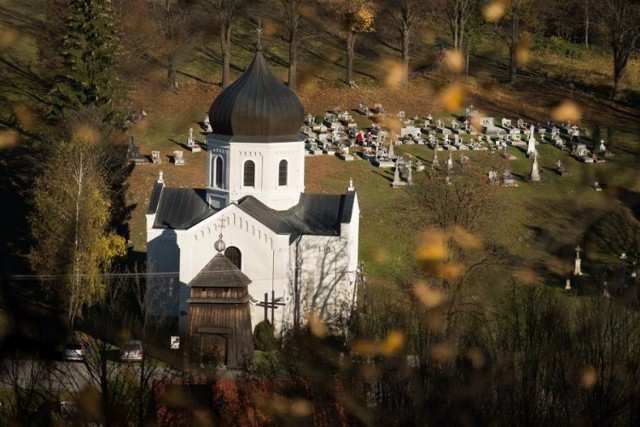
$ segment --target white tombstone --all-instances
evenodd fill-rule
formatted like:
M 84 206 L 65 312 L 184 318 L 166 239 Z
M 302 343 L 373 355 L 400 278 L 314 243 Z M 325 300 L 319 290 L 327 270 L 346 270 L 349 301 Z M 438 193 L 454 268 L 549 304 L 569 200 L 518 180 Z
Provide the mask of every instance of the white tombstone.
M 599 152 L 604 155 L 607 151 L 605 143 L 603 139 L 600 141 Z
M 527 152 L 527 156 L 531 156 L 536 154 L 537 152 L 536 148 L 535 147 L 536 141 L 534 137 L 534 127 L 535 126 L 531 125 L 529 135 L 528 145 Z
M 181 150 L 175 150 L 174 153 L 174 164 L 177 166 L 182 166 L 186 163 L 184 163 L 183 151 Z
M 533 160 L 531 172 L 530 176 L 530 180 L 533 182 L 540 182 L 541 179 L 538 166 L 537 157 L 537 153 L 533 152 Z
M 575 248 L 576 252 L 576 255 L 574 269 L 574 275 L 578 276 L 582 275 L 581 268 L 581 262 L 580 253 L 582 249 L 579 245 Z
M 155 164 L 161 164 L 162 162 L 160 151 L 154 150 L 150 152 L 152 153 L 151 154 L 152 162 Z

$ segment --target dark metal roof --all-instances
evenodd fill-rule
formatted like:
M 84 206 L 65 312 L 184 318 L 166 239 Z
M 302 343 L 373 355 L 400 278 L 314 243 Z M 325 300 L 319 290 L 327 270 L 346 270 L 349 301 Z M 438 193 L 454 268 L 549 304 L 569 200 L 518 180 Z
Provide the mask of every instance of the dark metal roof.
M 261 51 L 258 49 L 250 65 L 238 79 L 219 94 L 213 103 L 209 111 L 209 118 L 214 134 L 232 136 L 231 141 L 250 142 L 288 142 L 302 140 L 300 131 L 304 118 L 304 109 L 298 97 L 272 74 L 268 68 Z
M 295 237 L 302 235 L 324 235 L 335 236 L 340 235 L 340 223 L 349 223 L 351 219 L 355 197 L 355 192 L 351 191 L 344 195 L 316 194 L 302 194 L 299 202 L 296 206 L 284 211 L 273 210 L 252 196 L 248 196 L 242 199 L 238 203 L 239 208 L 259 221 L 278 234 L 289 234 Z
M 160 194 L 156 195 L 157 183 L 152 192 L 151 200 L 153 203 L 157 196 L 158 200 L 155 204 L 156 217 L 154 223 L 154 228 L 187 229 L 213 214 L 217 211 L 213 209 L 206 203 L 206 191 L 202 189 L 170 188 L 166 187 L 160 189 Z M 150 203 L 148 212 L 152 213 L 152 204 Z
M 155 214 L 159 204 L 161 194 L 165 184 L 156 182 L 153 187 L 151 193 L 149 206 L 146 214 Z
M 222 253 L 217 253 L 212 259 L 189 284 L 190 287 L 214 287 L 216 288 L 221 287 L 225 288 L 238 287 L 247 287 L 252 281 L 243 273 Z

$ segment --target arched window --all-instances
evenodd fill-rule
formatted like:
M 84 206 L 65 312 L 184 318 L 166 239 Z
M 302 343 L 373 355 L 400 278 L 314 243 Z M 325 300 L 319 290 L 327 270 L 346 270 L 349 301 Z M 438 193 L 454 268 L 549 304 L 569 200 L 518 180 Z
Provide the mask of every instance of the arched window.
M 225 257 L 226 257 L 239 269 L 241 269 L 241 254 L 240 250 L 236 247 L 231 246 L 226 249 L 224 253 Z
M 278 178 L 278 185 L 281 186 L 285 186 L 287 185 L 288 175 L 288 164 L 287 160 L 282 159 L 279 163 Z
M 243 185 L 246 187 L 255 187 L 255 162 L 249 160 L 244 163 L 243 180 Z
M 215 161 L 215 165 L 214 186 L 220 188 L 224 188 L 223 181 L 224 171 L 223 166 L 223 162 L 222 157 L 218 156 Z

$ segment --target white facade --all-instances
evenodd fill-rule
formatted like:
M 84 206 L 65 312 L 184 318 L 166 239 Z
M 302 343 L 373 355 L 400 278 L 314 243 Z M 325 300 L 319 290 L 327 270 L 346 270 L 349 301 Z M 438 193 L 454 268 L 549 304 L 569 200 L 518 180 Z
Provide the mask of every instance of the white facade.
M 148 266 L 152 275 L 150 293 L 153 296 L 148 315 L 175 317 L 179 319 L 180 333 L 184 331 L 188 309 L 186 301 L 189 295 L 188 285 L 217 253 L 213 246 L 221 234 L 226 247 L 235 247 L 241 252 L 241 271 L 253 281 L 249 286 L 249 293 L 253 300 L 251 314 L 253 327 L 264 319 L 264 307 L 255 304 L 263 301 L 266 293 L 270 302 L 273 296 L 284 304 L 275 309 L 274 322 L 277 331 L 293 327 L 296 321 L 304 323 L 311 309 L 329 323 L 341 323 L 348 317 L 356 297 L 356 277 L 358 244 L 359 210 L 356 196 L 351 223 L 341 225 L 340 236 L 299 236 L 291 242 L 290 234 L 277 234 L 233 203 L 190 228 L 183 230 L 148 228 Z M 154 215 L 147 215 L 147 223 L 153 225 Z M 268 314 L 271 321 L 271 309 Z
M 209 203 L 215 208 L 219 209 L 250 195 L 255 197 L 271 208 L 278 210 L 284 210 L 296 205 L 304 188 L 304 141 L 271 143 L 239 142 L 231 142 L 211 133 L 206 139 L 208 156 L 207 167 L 207 195 Z M 245 177 L 248 161 L 253 163 L 255 180 L 247 184 Z

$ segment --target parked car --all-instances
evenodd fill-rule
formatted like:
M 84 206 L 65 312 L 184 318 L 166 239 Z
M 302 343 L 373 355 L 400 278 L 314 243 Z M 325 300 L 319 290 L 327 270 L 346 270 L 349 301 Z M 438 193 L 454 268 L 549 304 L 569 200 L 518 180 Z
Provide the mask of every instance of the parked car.
M 67 342 L 63 351 L 62 352 L 62 360 L 67 361 L 84 361 L 86 357 L 86 349 L 84 344 L 76 341 Z
M 120 350 L 119 357 L 121 361 L 128 362 L 135 362 L 142 361 L 143 355 L 143 345 L 142 341 L 138 340 L 130 340 L 123 343 Z

